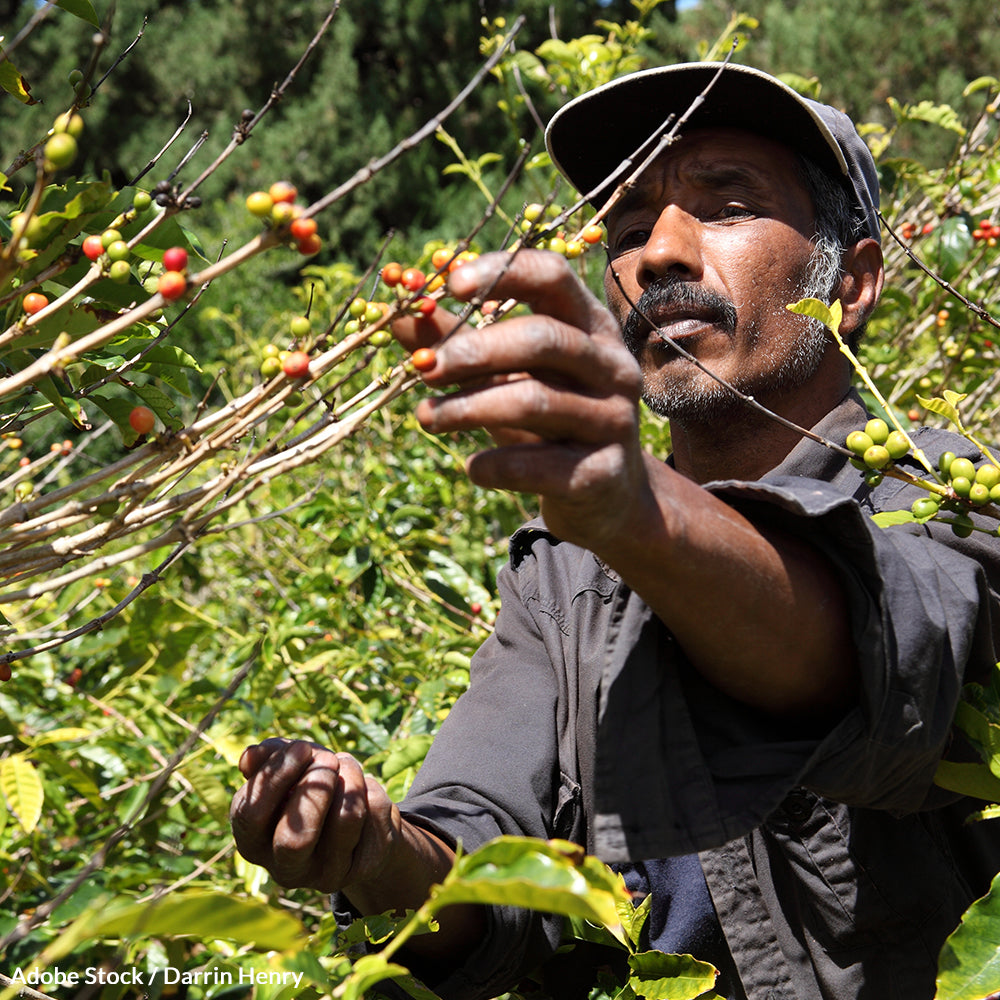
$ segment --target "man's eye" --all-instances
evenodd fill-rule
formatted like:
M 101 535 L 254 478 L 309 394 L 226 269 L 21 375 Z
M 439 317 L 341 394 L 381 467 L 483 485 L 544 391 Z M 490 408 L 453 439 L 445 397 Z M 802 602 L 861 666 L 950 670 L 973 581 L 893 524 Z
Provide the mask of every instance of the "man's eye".
M 745 205 L 733 203 L 723 206 L 717 213 L 717 218 L 729 219 L 746 217 L 754 214 L 752 210 Z
M 639 249 L 646 245 L 650 237 L 650 231 L 641 229 L 632 229 L 623 233 L 614 240 L 612 247 L 613 253 L 620 254 Z

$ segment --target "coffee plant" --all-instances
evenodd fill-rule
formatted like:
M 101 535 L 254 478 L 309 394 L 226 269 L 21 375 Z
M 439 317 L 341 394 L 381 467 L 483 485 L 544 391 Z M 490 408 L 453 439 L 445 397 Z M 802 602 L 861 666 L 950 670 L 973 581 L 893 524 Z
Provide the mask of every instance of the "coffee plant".
M 406 355 L 389 333 L 395 316 L 451 308 L 469 322 L 487 324 L 519 305 L 488 300 L 460 309 L 446 299 L 445 275 L 484 250 L 538 245 L 566 255 L 596 289 L 603 269 L 601 216 L 560 185 L 537 139 L 541 110 L 649 62 L 650 20 L 663 0 L 632 0 L 633 20 L 596 22 L 593 34 L 519 47 L 520 21 L 483 18 L 480 69 L 411 133 L 400 135 L 316 199 L 300 196 L 292 162 L 285 177 L 253 176 L 247 153 L 280 102 L 294 102 L 300 72 L 330 41 L 340 2 L 303 45 L 300 58 L 253 110 L 233 109 L 231 137 L 215 155 L 182 124 L 127 185 L 74 170 L 88 144 L 103 142 L 87 123 L 121 61 L 143 53 L 144 32 L 121 40 L 88 0 L 44 5 L 0 51 L 0 86 L 36 128 L 32 147 L 5 153 L 0 194 L 0 566 L 4 643 L 0 664 L 0 995 L 46 997 L 68 986 L 96 988 L 102 997 L 245 995 L 362 997 L 390 978 L 417 997 L 430 996 L 400 962 L 400 947 L 452 901 L 514 904 L 562 913 L 577 936 L 613 943 L 629 956 L 629 983 L 603 983 L 595 995 L 713 997 L 714 969 L 689 957 L 642 953 L 638 939 L 647 908 L 634 908 L 620 879 L 574 845 L 503 839 L 465 857 L 417 913 L 365 919 L 334 944 L 333 918 L 315 894 L 283 891 L 233 851 L 226 817 L 243 746 L 280 730 L 354 753 L 398 797 L 405 793 L 443 717 L 467 683 L 469 655 L 488 633 L 496 610 L 495 579 L 510 531 L 532 514 L 520 497 L 481 493 L 459 473 L 469 441 L 429 439 L 410 416 L 420 372 L 434 367 L 433 350 Z M 879 418 L 852 442 L 830 442 L 859 460 L 859 475 L 895 475 L 915 425 L 951 421 L 983 448 L 979 469 L 927 463 L 928 502 L 896 520 L 994 518 L 1000 479 L 988 442 L 995 440 L 1000 209 L 997 109 L 1000 80 L 971 80 L 963 107 L 889 101 L 894 124 L 863 128 L 882 170 L 888 284 L 856 360 L 859 384 Z M 348 263 L 329 253 L 352 195 L 405 164 L 408 153 L 424 142 L 440 142 L 481 217 L 473 227 L 414 245 L 395 232 Z M 64 107 L 39 105 L 18 67 L 18 46 L 52 14 L 87 24 L 93 49 L 66 81 Z M 991 949 L 997 905 L 990 897 L 975 905 L 944 951 L 939 997 L 957 1000 L 1000 988 L 1000 969 Z M 984 752 L 982 767 L 942 764 L 941 784 L 996 803 L 1000 681 L 970 691 L 956 722 Z M 522 156 L 507 164 L 495 150 L 467 149 L 458 123 L 469 94 L 493 93 L 497 132 L 510 131 Z M 254 180 L 219 213 L 238 240 L 209 238 L 200 191 L 236 164 Z M 924 163 L 899 141 L 917 126 L 952 136 L 955 154 L 944 164 Z M 750 44 L 758 22 L 740 13 L 717 40 L 689 54 L 716 59 Z M 214 290 L 237 281 L 265 283 L 278 308 L 254 309 L 254 292 L 218 299 Z M 643 440 L 661 454 L 670 447 L 664 427 L 646 421 Z M 220 348 L 207 357 L 204 330 L 214 330 Z

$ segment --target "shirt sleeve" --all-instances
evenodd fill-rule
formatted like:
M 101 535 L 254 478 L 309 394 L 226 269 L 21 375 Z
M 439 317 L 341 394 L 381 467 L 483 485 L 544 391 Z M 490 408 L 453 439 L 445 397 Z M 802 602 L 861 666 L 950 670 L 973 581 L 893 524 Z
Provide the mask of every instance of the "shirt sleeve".
M 983 679 L 996 662 L 997 597 L 989 583 L 997 568 L 997 539 L 980 534 L 986 543 L 959 548 L 951 529 L 937 524 L 935 537 L 919 525 L 879 527 L 865 510 L 824 484 L 786 480 L 774 484 L 776 505 L 788 530 L 799 533 L 824 553 L 841 578 L 848 602 L 860 673 L 861 693 L 857 706 L 816 746 L 800 776 L 800 783 L 825 796 L 841 802 L 903 813 L 918 810 L 934 799 L 933 773 L 952 736 L 952 721 L 964 682 Z
M 782 724 L 720 694 L 699 676 L 665 628 L 636 595 L 623 592 L 609 628 L 595 756 L 596 803 L 592 820 L 597 854 L 609 862 L 661 857 L 717 847 L 749 832 L 775 811 L 793 788 L 802 787 L 846 804 L 903 814 L 944 803 L 944 794 L 932 784 L 937 764 L 953 739 L 952 718 L 965 681 L 983 679 L 996 662 L 997 599 L 988 582 L 997 573 L 996 537 L 976 547 L 951 545 L 917 526 L 880 528 L 854 498 L 827 483 L 799 476 L 761 482 L 712 484 L 712 491 L 751 520 L 801 537 L 825 554 L 844 585 L 862 687 L 856 704 L 836 724 L 818 733 L 805 726 Z M 642 794 L 629 791 L 619 779 L 625 767 Z
M 576 796 L 572 781 L 559 768 L 558 727 L 561 689 L 550 657 L 559 653 L 550 648 L 536 620 L 537 586 L 530 559 L 517 570 L 505 566 L 498 579 L 502 603 L 494 631 L 473 657 L 470 686 L 451 710 L 400 809 L 409 821 L 431 830 L 466 853 L 501 835 L 547 838 L 572 834 Z M 562 931 L 562 918 L 504 905 L 487 909 L 487 932 L 480 946 L 456 968 L 423 969 L 430 986 L 446 1000 L 469 1000 L 495 996 L 509 988 L 557 948 Z

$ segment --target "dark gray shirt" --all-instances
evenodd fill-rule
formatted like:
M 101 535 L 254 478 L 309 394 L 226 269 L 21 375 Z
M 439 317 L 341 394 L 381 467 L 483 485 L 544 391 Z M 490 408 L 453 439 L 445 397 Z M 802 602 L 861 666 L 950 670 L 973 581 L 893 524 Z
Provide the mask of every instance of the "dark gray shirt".
M 861 694 L 855 707 L 825 733 L 783 728 L 708 686 L 649 608 L 589 552 L 560 541 L 534 522 L 512 538 L 510 563 L 499 579 L 502 604 L 495 631 L 474 657 L 471 684 L 447 719 L 402 808 L 406 817 L 471 850 L 500 834 L 572 838 L 609 863 L 697 854 L 746 995 L 753 1000 L 801 1000 L 861 998 L 931 1000 L 939 948 L 1000 865 L 1000 836 L 992 826 L 962 824 L 973 804 L 943 793 L 932 784 L 936 765 L 953 740 L 951 721 L 964 681 L 985 679 L 996 660 L 1000 540 L 978 533 L 962 541 L 943 525 L 876 527 L 871 513 L 907 507 L 922 491 L 890 478 L 872 490 L 840 454 L 804 439 L 778 468 L 758 482 L 721 482 L 709 488 L 759 525 L 770 524 L 800 535 L 825 554 L 844 582 L 861 672 Z M 558 944 L 560 927 L 554 918 L 511 908 L 495 908 L 486 940 L 460 969 L 443 971 L 436 988 L 447 997 L 489 997 L 506 990 Z M 853 393 L 814 430 L 836 442 L 865 423 L 866 413 Z M 945 449 L 979 458 L 962 438 L 926 428 L 917 439 L 933 460 Z

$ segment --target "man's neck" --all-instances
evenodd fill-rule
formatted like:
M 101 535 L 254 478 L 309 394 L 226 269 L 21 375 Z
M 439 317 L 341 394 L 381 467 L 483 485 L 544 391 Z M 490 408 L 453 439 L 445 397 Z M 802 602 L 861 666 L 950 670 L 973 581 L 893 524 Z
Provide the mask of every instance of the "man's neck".
M 793 427 L 787 427 L 766 414 L 744 407 L 725 418 L 708 422 L 671 420 L 671 438 L 674 465 L 678 472 L 699 483 L 725 479 L 756 480 L 777 466 L 802 439 L 801 433 Z M 783 417 L 799 427 L 810 429 L 842 399 L 847 390 L 846 384 L 839 393 L 821 394 L 797 406 L 776 408 Z

